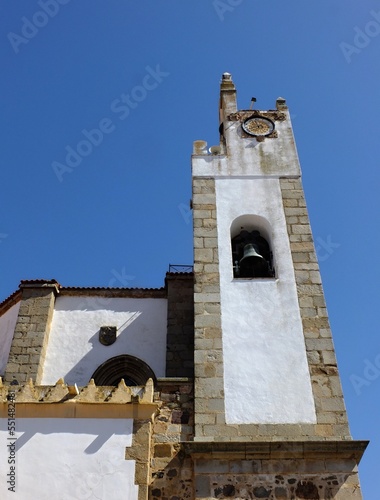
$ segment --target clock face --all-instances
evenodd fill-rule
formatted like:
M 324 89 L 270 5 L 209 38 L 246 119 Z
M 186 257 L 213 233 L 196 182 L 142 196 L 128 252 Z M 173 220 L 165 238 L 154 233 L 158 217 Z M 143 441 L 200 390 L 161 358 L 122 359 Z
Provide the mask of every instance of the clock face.
M 248 134 L 254 136 L 261 136 L 261 137 L 269 135 L 274 131 L 274 124 L 269 118 L 254 116 L 256 117 L 248 118 L 242 125 L 243 130 Z

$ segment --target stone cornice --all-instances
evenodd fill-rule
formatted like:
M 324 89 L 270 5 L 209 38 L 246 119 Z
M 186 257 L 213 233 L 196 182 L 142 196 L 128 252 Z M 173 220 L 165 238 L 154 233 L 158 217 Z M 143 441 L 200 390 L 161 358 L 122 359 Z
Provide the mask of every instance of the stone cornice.
M 357 441 L 353 440 L 341 441 L 316 441 L 309 440 L 307 441 L 292 441 L 280 442 L 276 441 L 268 442 L 217 442 L 206 441 L 184 442 L 182 445 L 186 454 L 194 457 L 225 458 L 233 456 L 237 459 L 251 460 L 258 459 L 313 459 L 317 458 L 330 459 L 354 459 L 359 463 L 367 446 L 370 441 Z

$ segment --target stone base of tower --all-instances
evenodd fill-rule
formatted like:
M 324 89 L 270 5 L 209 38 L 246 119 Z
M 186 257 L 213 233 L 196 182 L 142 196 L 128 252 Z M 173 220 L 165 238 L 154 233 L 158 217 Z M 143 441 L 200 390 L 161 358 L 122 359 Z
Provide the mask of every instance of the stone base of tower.
M 367 445 L 365 441 L 333 442 L 307 442 L 215 443 L 188 443 L 184 445 L 186 453 L 192 455 L 194 470 L 194 498 L 201 500 L 234 498 L 235 499 L 257 499 L 280 500 L 300 499 L 323 500 L 331 499 L 344 500 L 362 499 L 357 470 L 357 466 Z

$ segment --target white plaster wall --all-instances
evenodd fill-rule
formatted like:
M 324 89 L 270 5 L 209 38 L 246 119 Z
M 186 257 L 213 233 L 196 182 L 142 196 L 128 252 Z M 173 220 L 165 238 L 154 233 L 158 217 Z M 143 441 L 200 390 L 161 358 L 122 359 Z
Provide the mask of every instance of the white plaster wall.
M 42 384 L 55 384 L 59 378 L 64 377 L 66 383 L 81 385 L 86 385 L 94 372 L 103 362 L 117 355 L 128 354 L 139 358 L 147 363 L 155 373 L 156 377 L 164 377 L 166 360 L 167 306 L 167 299 L 106 298 L 98 297 L 67 297 L 63 296 L 56 299 L 55 307 L 43 371 Z M 104 346 L 99 341 L 99 330 L 101 326 L 117 326 L 117 341 L 110 346 Z
M 279 183 L 279 179 L 260 179 L 231 177 L 216 179 L 216 190 L 221 298 L 226 422 L 230 424 L 265 423 L 316 423 L 316 416 L 309 373 L 293 268 Z M 241 280 L 233 278 L 230 235 L 230 227 L 235 218 L 245 214 L 254 214 L 266 219 L 272 228 L 272 247 L 274 251 L 277 279 L 265 279 Z
M 238 175 L 242 177 L 277 177 L 285 175 L 292 176 L 300 176 L 300 169 L 297 151 L 295 145 L 289 112 L 285 110 L 286 120 L 274 122 L 278 138 L 268 138 L 258 143 L 254 137 L 241 137 L 241 122 L 225 121 L 225 132 L 228 156 L 206 155 L 192 156 L 192 176 L 223 176 Z
M 49 419 L 45 418 L 27 419 L 18 419 L 16 414 L 17 435 L 16 450 L 16 493 L 8 491 L 7 478 L 9 471 L 7 444 L 8 444 L 7 419 L 1 419 L 0 424 L 1 459 L 0 464 L 0 499 L 35 500 L 80 500 L 90 499 L 137 500 L 138 487 L 134 485 L 135 461 L 125 461 L 125 447 L 131 447 L 133 419 Z
M 15 327 L 21 302 L 16 303 L 0 317 L 0 376 L 4 375 L 9 355 Z

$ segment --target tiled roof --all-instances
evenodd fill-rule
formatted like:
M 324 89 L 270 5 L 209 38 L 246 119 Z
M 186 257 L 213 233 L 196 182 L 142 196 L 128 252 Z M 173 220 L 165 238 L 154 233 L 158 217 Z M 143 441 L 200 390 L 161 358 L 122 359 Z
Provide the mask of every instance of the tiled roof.
M 65 296 L 73 296 L 78 295 L 82 296 L 86 295 L 95 296 L 118 297 L 144 298 L 162 298 L 166 297 L 166 291 L 165 287 L 155 288 L 145 288 L 107 287 L 65 287 L 59 284 L 59 282 L 54 279 L 49 280 L 43 279 L 36 279 L 32 280 L 21 280 L 19 287 L 19 289 L 14 292 L 0 303 L 0 316 L 4 313 L 22 298 L 22 287 L 30 287 L 34 285 L 55 285 L 59 290 L 60 295 Z M 173 274 L 188 274 L 186 273 L 170 273 Z
M 18 289 L 0 303 L 0 316 L 8 310 L 21 299 L 22 293 L 20 289 Z
M 162 298 L 166 297 L 166 290 L 164 287 L 158 288 L 122 288 L 100 287 L 60 287 L 60 296 L 93 296 L 116 297 L 146 298 Z
M 177 275 L 191 276 L 195 273 L 191 272 L 168 272 L 167 271 L 166 276 L 179 276 Z

